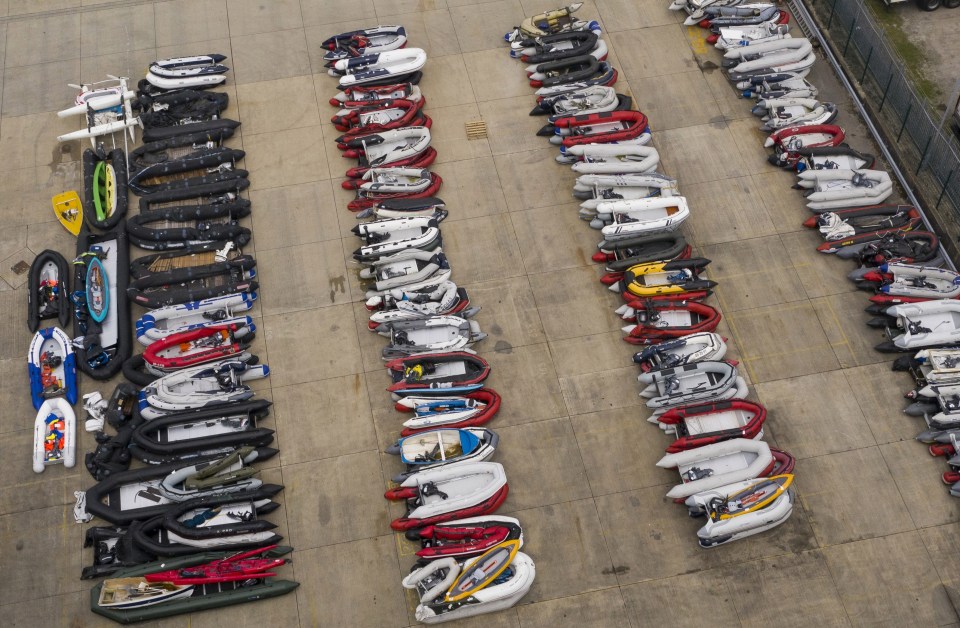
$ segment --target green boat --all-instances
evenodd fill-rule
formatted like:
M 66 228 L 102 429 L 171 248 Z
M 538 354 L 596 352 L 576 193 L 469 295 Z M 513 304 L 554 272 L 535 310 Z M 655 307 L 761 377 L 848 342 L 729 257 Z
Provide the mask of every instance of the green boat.
M 153 620 L 199 611 L 213 609 L 285 595 L 299 587 L 299 582 L 269 578 L 252 578 L 247 580 L 222 582 L 214 584 L 194 585 L 192 594 L 185 597 L 173 596 L 167 601 L 130 608 L 114 608 L 100 605 L 103 580 L 90 590 L 91 611 L 121 624 Z M 117 571 L 108 580 L 115 581 L 126 578 L 133 579 L 151 573 L 189 568 L 229 557 L 232 552 L 206 552 L 198 554 L 148 563 Z M 263 557 L 280 557 L 293 551 L 293 547 L 281 546 L 264 553 Z

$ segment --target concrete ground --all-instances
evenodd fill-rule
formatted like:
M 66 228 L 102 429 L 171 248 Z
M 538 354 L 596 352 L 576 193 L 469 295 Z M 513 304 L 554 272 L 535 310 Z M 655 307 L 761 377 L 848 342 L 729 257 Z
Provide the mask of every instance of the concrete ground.
M 113 2 L 0 1 L 3 58 L 0 161 L 0 312 L 0 448 L 0 608 L 5 626 L 104 625 L 88 608 L 83 527 L 72 522 L 73 493 L 92 484 L 85 470 L 53 467 L 36 476 L 29 465 L 32 420 L 23 359 L 30 339 L 23 322 L 26 276 L 13 268 L 48 247 L 72 257 L 74 243 L 50 215 L 49 196 L 78 186 L 80 144 L 57 146 L 55 136 L 74 127 L 53 114 L 73 97 L 67 82 L 100 80 L 106 72 L 139 76 L 153 58 L 207 52 L 229 54 L 230 115 L 244 123 L 233 144 L 248 152 L 255 240 L 262 290 L 256 314 L 261 333 L 254 347 L 274 373 L 260 389 L 271 400 L 281 454 L 263 472 L 264 480 L 284 483 L 283 508 L 269 516 L 296 551 L 282 575 L 302 582 L 296 594 L 270 601 L 163 621 L 163 626 L 408 626 L 416 603 L 398 584 L 412 562 L 412 548 L 387 527 L 398 510 L 380 497 L 397 463 L 380 453 L 398 435 L 400 418 L 391 408 L 378 355 L 382 342 L 368 331 L 356 268 L 346 261 L 356 245 L 339 180 L 348 165 L 333 148 L 328 101 L 336 86 L 321 68 L 318 42 L 332 33 L 378 23 L 401 23 L 430 56 L 423 81 L 450 217 L 442 227 L 455 278 L 483 309 L 477 318 L 490 337 L 477 347 L 495 368 L 489 384 L 504 396 L 503 409 L 494 421 L 512 491 L 501 512 L 519 516 L 539 575 L 531 592 L 517 608 L 460 624 L 478 626 L 772 625 L 957 625 L 960 508 L 937 480 L 945 466 L 912 440 L 920 425 L 899 412 L 909 381 L 870 347 L 881 338 L 864 326 L 866 298 L 843 277 L 850 267 L 813 251 L 819 236 L 799 226 L 808 215 L 790 175 L 767 166 L 758 124 L 718 70 L 719 54 L 702 43 L 703 31 L 682 27 L 664 0 L 588 0 L 581 15 L 602 21 L 620 84 L 650 117 L 665 172 L 678 178 L 694 214 L 683 229 L 699 254 L 710 258 L 726 335 L 756 398 L 769 408 L 767 440 L 797 455 L 798 506 L 789 522 L 773 532 L 705 552 L 695 545 L 697 523 L 663 497 L 677 476 L 654 466 L 669 441 L 646 422 L 628 346 L 620 340 L 617 298 L 597 282 L 602 270 L 589 261 L 599 235 L 577 219 L 570 172 L 552 163 L 555 151 L 533 133 L 543 121 L 526 115 L 534 101 L 520 65 L 508 58 L 500 35 L 523 17 L 557 4 L 554 0 L 273 0 L 197 0 Z M 830 98 L 844 102 L 833 77 L 822 67 L 812 78 Z M 489 128 L 488 139 L 467 141 L 463 124 L 482 118 Z M 845 112 L 841 119 L 859 148 L 867 148 L 862 128 Z M 83 432 L 79 449 L 92 450 L 93 437 Z

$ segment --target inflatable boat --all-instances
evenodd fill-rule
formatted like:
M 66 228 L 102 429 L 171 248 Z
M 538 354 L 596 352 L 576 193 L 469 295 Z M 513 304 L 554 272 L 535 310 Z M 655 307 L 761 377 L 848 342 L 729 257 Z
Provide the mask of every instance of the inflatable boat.
M 150 465 L 164 464 L 194 460 L 204 457 L 225 455 L 239 447 L 257 447 L 259 459 L 265 459 L 276 451 L 266 448 L 273 440 L 274 431 L 260 425 L 269 415 L 270 401 L 263 400 L 249 400 L 167 414 L 158 418 L 139 422 L 133 427 L 129 441 L 129 451 L 134 457 Z
M 148 250 L 163 251 L 179 249 L 216 242 L 232 241 L 239 248 L 249 243 L 251 233 L 249 229 L 240 225 L 239 220 L 250 214 L 250 202 L 246 199 L 236 199 L 230 202 L 193 205 L 182 205 L 142 211 L 128 222 L 129 235 L 134 245 Z M 165 226 L 156 225 L 163 222 Z
M 697 533 L 699 545 L 704 548 L 714 547 L 760 533 L 784 523 L 792 512 L 793 496 L 791 486 L 794 476 L 789 473 L 772 477 L 738 483 L 694 495 L 686 500 L 690 513 L 698 515 L 702 513 L 707 515 L 707 522 Z
M 415 553 L 420 559 L 431 560 L 447 557 L 465 557 L 478 555 L 505 541 L 516 540 L 523 544 L 523 535 L 519 520 L 511 517 L 492 515 L 486 515 L 452 521 L 411 530 L 406 533 L 407 540 L 420 543 L 422 548 Z
M 122 364 L 131 354 L 131 342 L 129 304 L 121 287 L 128 283 L 128 250 L 125 223 L 121 220 L 114 231 L 103 234 L 93 235 L 86 226 L 82 227 L 77 243 L 77 257 L 74 261 L 74 291 L 71 298 L 74 304 L 74 343 L 78 368 L 94 379 L 105 380 L 119 372 Z M 89 297 L 92 293 L 98 299 L 105 297 L 102 307 L 94 307 L 100 313 L 95 316 L 91 313 Z M 88 290 L 88 272 L 92 267 L 97 270 L 92 279 L 99 277 L 100 285 L 94 294 L 93 286 Z
M 92 612 L 121 624 L 149 621 L 276 597 L 292 592 L 299 586 L 297 582 L 266 577 L 271 573 L 248 573 L 250 556 L 280 556 L 291 551 L 290 547 L 282 548 L 272 545 L 252 550 L 243 556 L 221 552 L 207 552 L 128 567 L 115 572 L 115 577 L 95 585 L 90 592 L 90 607 Z M 229 561 L 232 566 L 239 558 L 243 568 L 244 579 L 210 585 L 206 583 L 179 585 L 169 582 L 153 583 L 145 577 L 157 573 L 175 572 L 208 575 L 212 561 Z M 156 593 L 155 588 L 164 592 L 175 591 L 174 595 Z M 144 597 L 150 602 L 143 605 Z M 230 573 L 236 573 L 231 566 Z M 124 603 L 133 600 L 132 604 Z
M 178 370 L 229 358 L 244 353 L 249 347 L 255 335 L 256 325 L 243 323 L 232 323 L 205 327 L 171 334 L 150 344 L 142 354 L 148 371 L 158 376 Z
M 721 314 L 715 308 L 696 301 L 687 300 L 657 301 L 649 299 L 641 301 L 634 301 L 618 310 L 625 317 L 633 317 L 637 323 L 623 328 L 626 335 L 623 340 L 631 344 L 645 345 L 700 332 L 714 332 L 721 319 Z
M 202 250 L 193 247 L 184 251 L 174 251 L 138 259 L 131 267 L 136 275 L 127 290 L 127 296 L 134 302 L 145 307 L 155 308 L 238 293 L 254 293 L 258 286 L 256 280 L 256 260 L 248 255 L 231 254 L 221 255 L 222 251 Z M 168 268 L 168 270 L 145 270 L 148 268 Z M 205 264 L 208 258 L 214 258 Z M 197 263 L 195 267 L 188 264 Z
M 27 323 L 31 332 L 36 332 L 42 320 L 57 318 L 61 326 L 66 326 L 70 318 L 70 295 L 69 272 L 67 262 L 59 252 L 47 249 L 36 256 L 31 264 L 27 284 Z
M 900 231 L 908 231 L 921 225 L 922 220 L 920 214 L 914 207 L 907 205 L 876 205 L 859 208 L 826 212 L 814 215 L 803 223 L 805 227 L 818 229 L 827 242 L 817 248 L 821 252 L 836 252 L 839 248 L 878 239 L 889 233 Z
M 78 394 L 75 357 L 71 341 L 63 331 L 56 327 L 47 327 L 36 332 L 31 342 L 28 354 L 28 368 L 33 407 L 39 410 L 45 400 L 52 398 L 63 396 L 71 406 L 78 402 Z
M 422 69 L 426 63 L 427 57 L 425 50 L 417 48 L 403 48 L 393 50 L 337 60 L 328 71 L 330 75 L 339 77 L 339 87 L 343 89 L 372 82 L 377 82 L 389 79 L 391 83 L 403 82 L 406 78 Z
M 647 117 L 639 111 L 629 110 L 625 111 L 613 111 L 594 114 L 588 114 L 559 118 L 555 120 L 556 134 L 551 138 L 551 142 L 567 148 L 584 144 L 600 144 L 635 139 L 649 131 Z
M 679 298 L 683 298 L 685 293 L 709 291 L 718 283 L 709 280 L 701 279 L 699 275 L 711 261 L 704 258 L 690 258 L 663 262 L 653 262 L 636 265 L 625 271 L 623 279 L 609 286 L 610 291 L 627 294 L 632 298 L 638 297 L 642 298 L 666 295 L 675 295 Z
M 600 202 L 619 200 L 634 200 L 658 196 L 666 197 L 679 195 L 676 180 L 655 172 L 647 174 L 623 174 L 619 175 L 599 174 L 588 174 L 579 176 L 574 186 L 573 196 L 582 200 L 579 212 L 580 219 L 591 220 L 598 218 L 596 209 Z
M 510 56 L 529 64 L 540 64 L 585 55 L 592 55 L 601 60 L 606 57 L 607 51 L 606 45 L 600 37 L 601 32 L 599 28 L 592 30 L 569 31 L 511 42 Z
M 829 124 L 835 119 L 839 112 L 835 104 L 828 102 L 824 103 L 810 98 L 761 98 L 752 110 L 755 115 L 760 115 L 765 124 L 760 127 L 762 131 L 769 132 L 782 128 L 796 126 Z
M 144 419 L 151 420 L 173 412 L 208 407 L 218 404 L 250 400 L 255 394 L 245 383 L 269 376 L 269 368 L 265 365 L 252 365 L 236 360 L 226 360 L 220 362 L 189 368 L 165 375 L 144 388 L 139 395 L 139 410 Z
M 607 214 L 612 218 L 601 230 L 606 242 L 643 235 L 652 235 L 676 231 L 689 216 L 689 209 L 685 196 L 673 196 L 621 201 L 605 201 L 597 205 L 597 215 Z
M 482 462 L 471 462 L 453 466 L 419 472 L 406 479 L 397 487 L 387 491 L 384 496 L 390 500 L 406 500 L 407 513 L 391 522 L 391 529 L 403 531 L 467 517 L 479 516 L 495 512 L 507 497 L 508 489 L 506 474 L 500 463 Z
M 352 86 L 339 91 L 329 102 L 332 106 L 341 107 L 363 107 L 384 100 L 402 99 L 417 102 L 423 99 L 422 92 L 416 84 L 405 82 L 374 86 Z
M 426 288 L 432 289 L 449 279 L 452 272 L 443 252 L 415 251 L 403 260 L 390 261 L 361 270 L 359 275 L 362 280 L 371 280 L 375 282 L 372 290 L 368 290 L 365 294 L 367 300 L 387 297 L 392 290 L 399 288 L 411 292 Z
M 467 349 L 487 336 L 481 331 L 478 322 L 450 315 L 441 315 L 421 320 L 401 321 L 380 325 L 375 331 L 390 338 L 389 344 L 382 350 L 382 356 L 386 361 L 419 353 L 437 352 L 442 353 Z
M 930 231 L 919 231 L 896 232 L 885 235 L 879 240 L 867 244 L 861 248 L 847 247 L 841 249 L 835 254 L 841 259 L 857 259 L 866 269 L 888 262 L 920 263 L 930 265 L 937 265 L 938 260 L 942 263 L 939 252 L 939 237 Z
M 439 222 L 446 218 L 449 212 L 445 208 L 445 204 L 442 199 L 431 196 L 420 197 L 419 194 L 402 197 L 395 197 L 376 200 L 370 208 L 357 215 L 358 219 L 374 216 L 378 218 L 396 218 L 408 216 L 429 216 L 434 218 Z
M 817 58 L 812 49 L 812 44 L 807 38 L 785 38 L 755 45 L 733 48 L 725 52 L 721 66 L 726 68 L 730 79 L 735 82 L 744 81 L 757 74 L 794 72 L 799 74 L 809 70 Z
M 893 362 L 892 371 L 908 371 L 914 379 L 918 389 L 904 396 L 911 399 L 919 396 L 918 390 L 930 384 L 936 385 L 960 383 L 960 349 L 924 349 L 911 356 L 903 356 Z
M 634 238 L 626 238 L 607 243 L 591 257 L 593 262 L 605 263 L 605 267 L 609 274 L 616 275 L 609 279 L 610 282 L 617 281 L 622 277 L 621 273 L 633 265 L 656 261 L 689 258 L 693 250 L 679 231 L 651 236 L 638 236 Z M 606 276 L 600 279 L 605 284 L 608 280 Z
M 399 398 L 394 409 L 403 412 L 413 412 L 414 416 L 403 423 L 404 427 L 400 436 L 405 436 L 440 427 L 452 429 L 462 429 L 483 426 L 493 418 L 499 410 L 501 402 L 499 394 L 490 389 L 484 388 L 477 391 L 457 396 L 441 396 L 432 394 L 424 396 L 407 395 Z
M 85 507 L 88 513 L 117 525 L 128 525 L 133 522 L 165 514 L 171 504 L 208 496 L 256 490 L 265 485 L 253 476 L 257 471 L 249 466 L 262 458 L 252 446 L 233 451 L 225 456 L 206 458 L 190 464 L 182 462 L 162 465 L 154 465 L 113 474 L 86 491 Z
M 716 48 L 725 51 L 735 47 L 751 45 L 790 37 L 790 25 L 782 24 L 775 20 L 769 20 L 758 24 L 727 26 L 723 25 L 718 27 L 718 32 L 707 37 L 707 43 L 713 44 Z
M 420 432 L 414 435 L 401 438 L 397 443 L 386 449 L 387 454 L 400 456 L 400 460 L 405 466 L 405 471 L 393 477 L 392 482 L 402 483 L 409 477 L 420 472 L 452 467 L 470 462 L 480 462 L 494 455 L 500 437 L 494 432 L 481 428 L 469 428 L 467 429 L 441 429 Z
M 512 607 L 523 598 L 532 586 L 535 578 L 535 565 L 530 557 L 518 551 L 520 540 L 510 540 L 497 545 L 481 555 L 462 564 L 452 557 L 441 558 L 422 565 L 417 564 L 402 583 L 405 588 L 414 589 L 419 600 L 415 615 L 418 621 L 427 624 L 441 623 L 503 610 Z
M 361 106 L 342 108 L 330 119 L 336 129 L 345 133 L 335 140 L 338 144 L 345 142 L 348 137 L 373 133 L 410 126 L 430 126 L 430 119 L 422 111 L 425 100 L 414 101 L 402 99 L 390 99 L 365 103 Z
M 618 77 L 618 71 L 607 62 L 603 61 L 598 64 L 594 73 L 584 78 L 574 81 L 562 82 L 552 85 L 545 85 L 537 89 L 535 94 L 538 98 L 538 102 L 543 99 L 581 91 L 594 86 L 611 86 L 617 83 Z
M 134 172 L 129 179 L 129 188 L 136 194 L 144 196 L 160 191 L 206 183 L 219 180 L 246 177 L 246 171 L 235 168 L 236 163 L 245 156 L 245 151 L 223 147 L 202 147 L 176 159 L 168 159 L 150 164 Z
M 530 112 L 531 116 L 547 115 L 552 117 L 559 116 L 576 115 L 585 111 L 597 112 L 614 110 L 618 108 L 623 100 L 613 87 L 597 85 L 565 93 L 555 96 L 539 99 L 537 106 Z
M 261 518 L 281 506 L 271 499 L 284 487 L 274 485 L 265 485 L 257 490 L 208 496 L 171 504 L 164 514 L 139 522 L 128 531 L 137 547 L 151 554 L 162 557 L 184 556 L 208 549 L 238 551 L 252 549 L 279 542 L 283 538 L 274 532 L 276 524 Z
M 159 90 L 151 90 L 155 93 L 140 92 L 134 104 L 141 112 L 140 120 L 146 130 L 162 129 L 169 137 L 146 142 L 131 152 L 131 164 L 138 165 L 149 164 L 151 155 L 163 157 L 156 152 L 176 147 L 197 147 L 207 144 L 219 145 L 233 134 L 236 127 L 213 124 L 221 119 L 229 103 L 229 94 L 225 92 L 214 92 L 202 89 L 183 89 L 170 92 Z M 193 141 L 184 141 L 185 137 L 193 137 Z M 206 132 L 206 136 L 201 135 L 202 130 Z
M 849 170 L 872 169 L 875 164 L 875 156 L 857 151 L 845 143 L 838 146 L 803 148 L 796 151 L 801 158 L 795 166 L 798 172 L 802 172 L 808 169 L 820 170 L 829 169 L 845 169 Z
M 564 7 L 551 10 L 525 18 L 520 25 L 504 35 L 504 40 L 509 43 L 529 38 L 542 37 L 553 34 L 581 30 L 595 30 L 600 27 L 594 21 L 588 22 L 577 19 L 572 15 L 582 7 L 583 2 L 570 4 Z
M 598 143 L 588 143 L 562 147 L 561 154 L 556 160 L 560 163 L 571 163 L 571 170 L 582 175 L 606 175 L 617 176 L 631 174 L 650 174 L 667 179 L 664 175 L 657 175 L 656 169 L 660 162 L 659 154 L 656 148 L 642 144 Z M 639 138 L 650 133 L 644 132 Z
M 948 269 L 911 265 L 900 263 L 885 263 L 873 271 L 864 274 L 858 283 L 858 287 L 877 290 L 879 298 L 870 300 L 876 304 L 886 304 L 895 299 L 899 303 L 914 302 L 938 299 L 960 299 L 960 274 Z
M 806 170 L 798 175 L 800 179 L 798 185 L 806 189 L 807 207 L 816 212 L 880 204 L 893 194 L 893 184 L 887 171 L 873 170 Z
M 684 337 L 666 341 L 646 348 L 633 356 L 633 361 L 640 366 L 641 371 L 645 373 L 681 366 L 702 361 L 721 361 L 726 354 L 727 346 L 724 339 L 718 334 L 710 332 L 700 332 L 688 335 Z
M 69 469 L 75 465 L 75 415 L 70 402 L 63 395 L 45 399 L 39 407 L 34 424 L 33 467 L 34 473 L 42 473 L 47 465 L 62 464 Z
M 217 297 L 162 307 L 148 311 L 135 322 L 136 337 L 141 345 L 146 346 L 169 335 L 216 325 L 227 325 L 237 323 L 253 323 L 249 316 L 239 314 L 251 310 L 257 297 L 256 293 L 232 293 Z
M 397 167 L 426 168 L 436 159 L 436 152 L 430 145 L 431 139 L 430 130 L 426 127 L 420 126 L 392 130 L 377 134 L 354 137 L 345 143 L 344 157 L 359 159 L 359 166 L 348 169 L 345 176 L 352 179 L 361 178 L 371 168 Z
M 774 154 L 767 158 L 770 163 L 777 166 L 794 168 L 803 156 L 798 153 L 799 149 L 818 147 L 835 147 L 840 145 L 846 137 L 844 131 L 840 126 L 830 125 L 807 125 L 809 126 L 793 127 L 776 131 L 765 140 L 764 146 L 768 148 L 774 148 Z
M 58 118 L 66 118 L 76 115 L 88 115 L 92 112 L 97 113 L 113 110 L 117 110 L 125 103 L 136 99 L 136 93 L 126 88 L 126 79 L 115 78 L 79 86 L 80 90 L 75 97 L 73 106 L 57 112 Z
M 359 224 L 350 230 L 363 241 L 364 245 L 354 251 L 352 255 L 355 261 L 363 263 L 372 261 L 410 249 L 418 249 L 432 251 L 440 245 L 440 232 L 438 223 L 433 218 L 421 217 L 383 219 Z
M 672 11 L 685 11 L 688 15 L 697 19 L 691 24 L 695 24 L 706 16 L 706 9 L 709 7 L 714 7 L 735 6 L 740 4 L 745 0 L 674 0 L 667 8 Z
M 161 76 L 148 71 L 145 77 L 146 82 L 153 87 L 166 91 L 195 88 L 201 89 L 210 88 L 221 84 L 226 81 L 226 77 L 225 73 L 213 74 L 200 74 L 188 76 L 172 77 Z
M 458 314 L 464 318 L 473 316 L 480 309 L 470 305 L 470 300 L 465 289 L 457 287 L 452 281 L 443 281 L 437 286 L 418 291 L 408 291 L 397 289 L 389 291 L 383 296 L 374 297 L 366 303 L 367 309 L 373 311 L 368 324 L 371 330 L 382 324 L 402 320 L 418 320 L 445 314 Z
M 113 229 L 126 214 L 128 206 L 127 187 L 127 173 L 126 156 L 122 150 L 115 149 L 106 154 L 101 148 L 96 151 L 88 149 L 83 152 L 82 160 L 84 183 L 84 204 L 87 209 L 83 217 L 91 227 L 106 231 Z
M 418 354 L 395 359 L 386 363 L 386 368 L 394 383 L 387 390 L 395 393 L 423 395 L 432 390 L 442 390 L 442 394 L 461 394 L 482 388 L 482 382 L 490 375 L 490 365 L 476 354 L 465 352 Z
M 736 367 L 729 363 L 717 361 L 702 361 L 671 368 L 643 373 L 637 377 L 641 385 L 647 385 L 640 391 L 640 396 L 647 399 L 646 406 L 652 409 L 660 409 L 674 407 L 707 400 L 741 398 L 746 394 L 746 387 L 739 375 Z
M 374 27 L 340 33 L 324 40 L 320 45 L 325 52 L 323 58 L 326 63 L 326 67 L 330 67 L 339 60 L 396 50 L 405 47 L 408 41 L 404 26 L 392 25 L 385 26 L 379 25 Z
M 226 59 L 226 55 L 216 54 L 210 54 L 185 57 L 171 58 L 156 60 L 149 65 L 148 71 L 156 76 L 168 78 L 178 78 L 222 74 L 227 73 L 230 69 L 220 63 Z
M 766 410 L 762 405 L 745 400 L 735 400 L 685 406 L 671 409 L 656 418 L 662 430 L 677 437 L 665 450 L 669 453 L 674 453 L 736 438 L 753 439 L 761 438 L 763 434 L 762 428 L 766 418 Z
M 891 340 L 878 344 L 875 348 L 882 352 L 891 352 L 921 349 L 927 347 L 954 345 L 960 343 L 960 300 L 935 300 L 915 303 L 910 303 L 892 306 L 886 310 L 886 315 L 896 318 L 897 329 L 888 331 Z
M 678 469 L 682 483 L 669 490 L 665 496 L 675 500 L 683 500 L 695 494 L 705 491 L 719 488 L 732 483 L 764 477 L 772 473 L 775 467 L 775 459 L 768 444 L 761 440 L 738 438 L 666 455 L 656 463 L 658 467 L 668 469 Z
M 769 24 L 787 24 L 790 15 L 779 9 L 776 5 L 768 3 L 745 3 L 736 6 L 728 7 L 708 7 L 704 12 L 706 16 L 697 23 L 700 27 L 709 29 L 715 34 L 719 33 L 720 29 L 724 27 L 755 26 Z M 684 24 L 693 25 L 688 23 L 690 18 Z
M 538 88 L 545 87 L 551 87 L 589 79 L 599 74 L 601 61 L 589 54 L 528 66 L 527 71 L 530 86 Z

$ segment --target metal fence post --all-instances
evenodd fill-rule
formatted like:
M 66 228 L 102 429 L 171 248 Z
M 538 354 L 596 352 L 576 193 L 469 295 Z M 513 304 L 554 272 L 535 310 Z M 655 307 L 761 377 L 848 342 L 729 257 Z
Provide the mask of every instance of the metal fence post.
M 828 19 L 826 29 L 830 30 L 835 13 L 835 11 L 838 0 L 834 0 L 834 2 L 832 3 L 830 15 Z
M 895 74 L 891 67 L 890 76 L 888 81 L 882 97 L 878 109 L 878 113 L 882 111 L 888 94 L 894 78 Z
M 861 77 L 859 83 L 863 85 L 869 66 L 874 50 L 874 46 L 871 46 L 870 50 L 866 59 L 864 63 L 864 69 Z
M 852 34 L 856 26 L 857 21 L 855 17 L 851 22 L 850 28 L 848 32 L 848 36 L 845 44 L 843 49 L 842 56 L 846 58 L 848 47 L 852 38 Z
M 897 142 L 899 143 L 901 137 L 905 127 L 908 118 L 912 110 L 913 104 L 913 100 L 909 104 L 907 111 L 903 119 L 902 125 L 900 130 L 897 136 Z
M 931 144 L 935 134 L 931 134 L 929 137 L 921 156 L 917 170 L 914 176 L 918 176 L 923 166 L 924 162 L 926 158 Z
M 939 196 L 938 197 L 935 207 L 935 209 L 939 209 L 940 204 L 945 193 L 945 191 L 949 185 L 954 174 L 957 169 L 952 169 L 948 175 L 944 183 Z

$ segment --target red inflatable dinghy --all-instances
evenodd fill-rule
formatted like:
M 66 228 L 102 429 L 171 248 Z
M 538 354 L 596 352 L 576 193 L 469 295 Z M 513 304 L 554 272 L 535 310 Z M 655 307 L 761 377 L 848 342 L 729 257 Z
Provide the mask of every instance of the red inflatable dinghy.
M 656 343 L 669 338 L 675 338 L 698 332 L 713 332 L 722 318 L 720 312 L 712 307 L 697 301 L 686 300 L 678 301 L 658 301 L 647 299 L 642 301 L 635 301 L 630 304 L 636 311 L 636 324 L 623 339 L 630 344 L 641 345 Z
M 685 406 L 670 409 L 658 418 L 661 424 L 676 425 L 677 439 L 665 450 L 669 453 L 674 453 L 736 438 L 754 439 L 761 432 L 766 416 L 766 409 L 762 405 L 744 400 L 730 400 L 715 403 Z M 713 427 L 723 424 L 728 424 L 733 419 L 739 427 Z
M 636 138 L 648 130 L 649 123 L 647 118 L 643 112 L 632 110 L 613 111 L 560 118 L 555 121 L 554 126 L 561 129 L 570 129 L 570 134 L 563 137 L 562 146 L 567 147 L 584 144 L 617 142 Z

